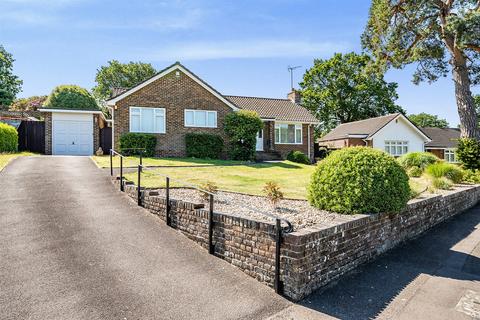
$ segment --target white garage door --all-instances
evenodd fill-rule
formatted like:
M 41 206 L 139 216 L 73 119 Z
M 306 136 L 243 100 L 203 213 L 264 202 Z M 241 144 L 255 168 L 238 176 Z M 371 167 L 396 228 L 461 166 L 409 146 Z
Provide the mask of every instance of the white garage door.
M 52 153 L 55 155 L 93 155 L 93 114 L 61 113 L 52 113 Z

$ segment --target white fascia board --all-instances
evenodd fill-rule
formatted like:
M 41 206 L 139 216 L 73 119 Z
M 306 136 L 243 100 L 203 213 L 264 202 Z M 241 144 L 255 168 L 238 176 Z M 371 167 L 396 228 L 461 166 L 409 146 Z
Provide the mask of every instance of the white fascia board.
M 419 135 L 423 137 L 426 143 L 433 141 L 428 137 L 419 129 L 414 125 L 412 124 L 410 120 L 403 115 L 401 114 L 398 115 L 398 116 L 394 118 L 383 127 L 374 134 L 365 140 L 373 140 L 374 137 L 381 131 L 390 123 L 395 120 L 399 118 L 402 118 L 407 124 L 409 126 L 416 131 Z
M 180 65 L 176 64 L 153 77 L 146 81 L 130 89 L 118 96 L 112 99 L 107 101 L 107 105 L 113 106 L 119 101 L 123 99 L 129 95 L 139 90 L 157 80 L 170 73 L 175 70 L 179 70 L 188 76 L 197 83 L 231 108 L 236 111 L 240 109 L 232 103 L 217 92 L 213 90 L 207 85 L 197 77 L 187 70 Z
M 57 109 L 40 109 L 37 111 L 43 112 L 62 113 L 74 113 L 93 114 L 102 114 L 102 112 L 101 111 L 79 110 L 75 110 Z

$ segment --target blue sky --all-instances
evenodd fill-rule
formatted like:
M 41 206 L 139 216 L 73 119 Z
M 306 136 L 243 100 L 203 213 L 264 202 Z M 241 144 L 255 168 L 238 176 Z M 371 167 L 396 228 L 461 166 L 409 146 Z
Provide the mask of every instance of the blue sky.
M 110 60 L 151 62 L 158 70 L 178 60 L 218 90 L 224 94 L 273 97 L 285 97 L 290 88 L 288 65 L 303 66 L 295 73 L 295 81 L 299 83 L 304 70 L 311 66 L 314 58 L 328 58 L 335 52 L 361 51 L 360 36 L 366 23 L 370 1 L 361 0 L 157 0 L 128 1 L 124 0 L 0 0 L 0 42 L 16 58 L 15 71 L 24 82 L 22 96 L 47 94 L 58 84 L 78 84 L 89 89 L 93 88 L 96 69 Z M 450 78 L 443 79 L 432 85 L 424 84 L 416 86 L 411 83 L 412 67 L 401 70 L 388 71 L 387 80 L 399 83 L 399 104 L 410 113 L 429 112 L 447 119 L 453 127 L 458 123 L 453 84 Z

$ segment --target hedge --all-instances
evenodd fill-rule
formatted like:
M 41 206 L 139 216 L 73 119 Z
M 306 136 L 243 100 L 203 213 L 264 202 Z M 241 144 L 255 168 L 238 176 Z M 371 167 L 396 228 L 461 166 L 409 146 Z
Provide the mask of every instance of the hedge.
M 319 162 L 312 176 L 308 191 L 308 201 L 315 207 L 326 210 L 345 214 L 391 212 L 395 212 L 404 208 L 410 196 L 409 179 L 405 171 L 393 157 L 382 151 L 366 147 L 353 147 L 332 152 L 327 158 Z
M 16 152 L 18 149 L 18 133 L 16 129 L 12 126 L 4 123 L 0 123 L 0 152 Z
M 310 164 L 310 160 L 307 155 L 300 151 L 291 151 L 287 156 L 287 160 L 298 163 L 306 164 Z
M 186 147 L 186 152 L 188 157 L 202 158 L 207 159 L 219 159 L 222 154 L 224 146 L 224 142 L 222 138 L 218 135 L 205 133 L 187 133 L 185 137 Z
M 120 138 L 119 145 L 121 153 L 127 155 L 134 155 L 139 154 L 139 150 L 127 150 L 134 148 L 145 148 L 143 155 L 147 157 L 153 157 L 155 154 L 155 149 L 157 141 L 156 136 L 152 134 L 140 133 L 125 133 Z

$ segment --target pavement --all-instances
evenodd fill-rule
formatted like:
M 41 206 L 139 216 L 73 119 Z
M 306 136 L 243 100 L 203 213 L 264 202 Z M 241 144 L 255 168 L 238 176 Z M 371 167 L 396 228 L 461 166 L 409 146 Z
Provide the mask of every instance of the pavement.
M 145 210 L 139 207 L 125 195 L 115 189 L 106 173 L 98 169 L 88 157 L 40 157 L 20 157 L 10 163 L 0 174 L 0 319 L 239 319 L 263 319 L 292 304 L 268 288 L 221 259 L 216 258 Z
M 114 188 L 104 170 L 98 170 L 88 157 L 19 157 L 0 173 L 0 319 L 267 319 L 271 320 L 360 319 L 480 319 L 480 206 L 445 222 L 418 238 L 385 254 L 297 304 L 288 301 L 226 262 L 216 258 L 145 210 Z

